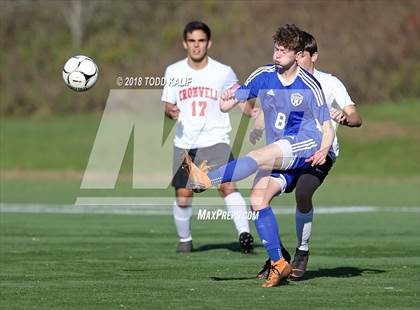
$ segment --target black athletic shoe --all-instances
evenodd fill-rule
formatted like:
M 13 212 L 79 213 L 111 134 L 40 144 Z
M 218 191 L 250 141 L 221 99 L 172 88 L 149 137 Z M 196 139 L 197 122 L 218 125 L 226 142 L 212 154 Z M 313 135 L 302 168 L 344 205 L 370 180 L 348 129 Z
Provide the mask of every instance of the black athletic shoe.
M 260 279 L 264 278 L 267 279 L 270 271 L 271 265 L 271 260 L 269 259 L 267 260 L 266 260 L 264 265 L 260 272 L 257 274 L 256 278 Z M 291 260 L 291 256 L 290 254 L 284 246 L 282 246 L 281 251 L 283 257 L 289 264 Z
M 284 259 L 289 263 L 291 262 L 291 256 L 290 254 L 284 246 L 282 244 L 281 252 Z
M 242 232 L 239 236 L 239 242 L 242 253 L 247 254 L 252 252 L 253 250 L 253 245 L 254 239 L 252 235 L 250 233 L 246 232 Z
M 267 259 L 264 264 L 264 265 L 261 270 L 257 275 L 256 278 L 261 279 L 267 279 L 270 271 L 271 265 L 271 260 L 269 259 Z
M 300 280 L 302 279 L 307 268 L 308 261 L 309 259 L 309 251 L 301 251 L 303 250 L 296 249 L 295 255 L 292 264 L 292 273 L 288 277 L 292 280 Z
M 179 243 L 176 250 L 177 253 L 187 253 L 192 252 L 193 247 L 192 240 L 191 241 L 183 242 L 179 242 Z

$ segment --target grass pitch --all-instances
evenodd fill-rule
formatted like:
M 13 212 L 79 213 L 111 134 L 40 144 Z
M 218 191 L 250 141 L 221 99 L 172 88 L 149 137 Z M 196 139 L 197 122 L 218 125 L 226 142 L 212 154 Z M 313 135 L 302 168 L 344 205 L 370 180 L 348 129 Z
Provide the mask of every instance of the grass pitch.
M 177 239 L 171 216 L 16 213 L 0 213 L 0 308 L 11 309 L 283 309 L 416 309 L 420 308 L 420 215 L 418 209 L 420 203 L 418 147 L 419 143 L 419 102 L 414 100 L 395 104 L 360 106 L 365 124 L 359 129 L 340 128 L 341 155 L 324 184 L 317 192 L 314 203 L 318 206 L 380 206 L 382 212 L 335 214 L 316 214 L 310 261 L 306 279 L 300 282 L 287 282 L 278 288 L 262 289 L 255 277 L 267 256 L 259 241 L 254 255 L 243 255 L 238 251 L 233 223 L 224 221 L 193 221 L 194 246 L 198 250 L 188 255 L 176 255 L 175 250 Z M 73 204 L 77 197 L 100 196 L 138 197 L 159 195 L 173 197 L 172 189 L 162 188 L 157 192 L 133 189 L 129 181 L 119 182 L 114 190 L 80 190 L 80 183 L 100 121 L 100 115 L 74 115 L 45 119 L 2 119 L 0 126 L 1 155 L 0 160 L 0 203 Z M 292 252 L 295 243 L 293 215 L 280 214 L 278 218 L 283 241 Z M 145 173 L 155 174 L 156 167 L 169 171 L 162 163 L 170 163 L 170 153 L 150 151 L 153 155 Z M 155 137 L 162 129 L 162 111 L 157 117 L 144 122 L 144 137 Z M 129 145 L 121 170 L 125 175 L 132 172 L 133 145 Z M 275 204 L 294 205 L 293 194 L 275 200 Z M 398 205 L 414 212 L 393 212 Z M 242 152 L 252 147 L 245 141 Z
M 260 287 L 261 281 L 254 278 L 266 257 L 265 250 L 258 241 L 254 255 L 243 255 L 238 250 L 233 224 L 229 221 L 193 221 L 193 234 L 196 251 L 188 255 L 175 253 L 176 237 L 171 216 L 31 214 L 3 213 L 0 220 L 1 305 L 6 309 L 240 309 L 303 309 L 307 308 L 360 309 L 418 309 L 420 305 L 419 294 L 419 277 L 420 269 L 419 246 L 419 212 L 397 212 L 384 208 L 382 212 L 350 214 L 320 214 L 316 215 L 309 268 L 305 281 L 287 282 L 276 288 L 264 289 Z M 291 251 L 295 243 L 293 215 L 278 214 L 283 241 Z

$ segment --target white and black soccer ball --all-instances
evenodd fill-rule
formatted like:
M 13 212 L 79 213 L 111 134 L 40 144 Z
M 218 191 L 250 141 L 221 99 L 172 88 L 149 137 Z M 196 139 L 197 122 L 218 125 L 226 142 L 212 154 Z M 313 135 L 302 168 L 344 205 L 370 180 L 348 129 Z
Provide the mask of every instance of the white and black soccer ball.
M 70 88 L 76 91 L 86 91 L 94 86 L 98 78 L 99 73 L 98 68 L 94 61 L 90 58 L 82 55 L 77 55 L 79 56 L 74 56 L 68 59 L 64 65 L 62 73 L 63 79 L 66 85 Z

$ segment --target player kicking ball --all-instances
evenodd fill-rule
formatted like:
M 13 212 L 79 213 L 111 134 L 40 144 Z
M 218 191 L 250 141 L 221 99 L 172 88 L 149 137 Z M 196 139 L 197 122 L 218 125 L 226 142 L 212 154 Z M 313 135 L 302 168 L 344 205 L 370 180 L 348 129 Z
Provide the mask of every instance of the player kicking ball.
M 174 140 L 173 161 L 173 176 L 172 185 L 175 189 L 176 199 L 173 205 L 173 212 L 176 229 L 179 237 L 179 242 L 176 251 L 182 253 L 193 251 L 192 236 L 190 224 L 192 216 L 192 203 L 193 193 L 191 189 L 185 188 L 189 177 L 180 167 L 186 151 L 196 162 L 205 161 L 214 168 L 224 164 L 233 158 L 229 144 L 229 134 L 231 127 L 228 115 L 220 111 L 219 100 L 222 91 L 237 84 L 238 80 L 235 74 L 231 68 L 209 57 L 206 52 L 212 45 L 210 28 L 202 22 L 190 22 L 185 27 L 183 35 L 183 45 L 187 53 L 187 57 L 167 67 L 165 75 L 165 84 L 161 100 L 165 103 L 165 112 L 168 117 L 177 120 L 176 132 Z M 224 198 L 228 211 L 232 213 L 233 220 L 239 236 L 239 242 L 242 252 L 247 253 L 251 252 L 253 247 L 253 237 L 250 233 L 245 200 L 237 190 L 234 183 L 228 182 L 217 187 L 220 196 Z
M 339 155 L 339 147 L 337 136 L 335 136 L 331 152 L 327 156 L 326 161 L 323 165 L 312 167 L 299 177 L 296 184 L 295 194 L 296 200 L 296 213 L 295 218 L 297 242 L 296 249 L 292 265 L 293 270 L 289 278 L 293 280 L 301 280 L 306 272 L 309 256 L 309 242 L 312 231 L 313 213 L 314 215 L 312 199 L 314 193 L 328 175 L 329 171 Z M 324 92 L 327 105 L 330 111 L 334 129 L 336 132 L 339 124 L 351 127 L 359 127 L 362 123 L 362 119 L 342 82 L 334 76 L 328 73 L 321 72 L 315 68 L 315 64 L 318 58 L 318 49 L 316 40 L 312 35 L 306 32 L 302 32 L 301 37 L 303 42 L 304 48 L 303 52 L 297 61 L 300 66 L 312 74 L 320 83 Z M 264 120 L 263 115 L 261 112 L 256 120 L 256 128 L 251 132 L 250 137 L 251 143 L 255 144 L 261 136 L 264 126 Z M 264 267 L 257 276 L 260 278 L 268 276 L 270 260 L 267 260 Z
M 265 117 L 266 137 L 267 145 L 216 169 L 207 173 L 198 168 L 187 155 L 182 165 L 189 175 L 189 187 L 197 191 L 202 191 L 212 186 L 243 179 L 257 172 L 250 196 L 252 209 L 258 212 L 258 218 L 254 220 L 257 232 L 271 260 L 270 271 L 267 279 L 262 286 L 270 287 L 279 285 L 282 279 L 286 278 L 292 273 L 292 268 L 282 255 L 278 224 L 270 204 L 273 197 L 288 190 L 305 170 L 312 166 L 324 164 L 334 138 L 334 132 L 330 119 L 330 115 L 320 86 L 313 76 L 297 66 L 297 60 L 303 52 L 300 36 L 301 32 L 295 25 L 285 25 L 277 30 L 274 39 L 273 65 L 264 66 L 254 71 L 236 91 L 228 90 L 223 93 L 220 102 L 220 110 L 227 112 L 240 102 L 247 102 L 258 97 Z

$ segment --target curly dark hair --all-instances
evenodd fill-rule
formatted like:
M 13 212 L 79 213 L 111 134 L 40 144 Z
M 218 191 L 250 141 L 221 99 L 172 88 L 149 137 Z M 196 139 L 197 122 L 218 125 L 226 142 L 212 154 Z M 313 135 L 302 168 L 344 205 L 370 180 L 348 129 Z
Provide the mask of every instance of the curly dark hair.
M 301 39 L 301 35 L 302 31 L 294 24 L 287 24 L 282 27 L 278 28 L 278 29 L 273 37 L 274 43 L 295 51 L 296 52 L 303 51 L 303 43 Z

